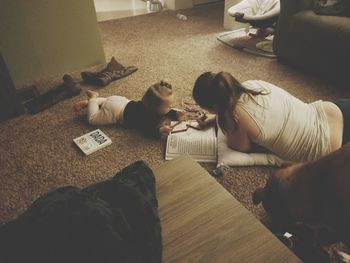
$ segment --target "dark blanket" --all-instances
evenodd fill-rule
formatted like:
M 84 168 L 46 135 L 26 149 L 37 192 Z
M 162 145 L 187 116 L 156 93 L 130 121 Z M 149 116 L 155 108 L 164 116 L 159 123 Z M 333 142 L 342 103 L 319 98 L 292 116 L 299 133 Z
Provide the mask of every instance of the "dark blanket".
M 155 179 L 152 171 L 143 161 L 138 161 L 125 168 L 109 180 L 92 185 L 84 189 L 80 189 L 71 186 L 60 188 L 41 197 L 37 200 L 20 216 L 15 220 L 6 224 L 0 228 L 0 262 L 70 263 L 109 262 L 161 262 L 162 247 L 161 238 L 161 228 L 158 213 L 155 186 Z

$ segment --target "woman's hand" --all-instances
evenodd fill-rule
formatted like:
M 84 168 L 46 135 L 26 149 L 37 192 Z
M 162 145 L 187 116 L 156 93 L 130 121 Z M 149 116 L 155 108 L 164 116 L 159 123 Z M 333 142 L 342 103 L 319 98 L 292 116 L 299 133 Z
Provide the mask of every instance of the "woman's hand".
M 160 135 L 161 134 L 162 135 L 168 135 L 173 129 L 174 128 L 169 125 L 165 125 L 159 128 Z
M 208 115 L 204 113 L 202 116 L 197 119 L 197 121 L 200 127 L 203 128 L 207 127 L 208 126 L 213 126 L 216 122 L 216 115 L 214 114 L 210 114 Z

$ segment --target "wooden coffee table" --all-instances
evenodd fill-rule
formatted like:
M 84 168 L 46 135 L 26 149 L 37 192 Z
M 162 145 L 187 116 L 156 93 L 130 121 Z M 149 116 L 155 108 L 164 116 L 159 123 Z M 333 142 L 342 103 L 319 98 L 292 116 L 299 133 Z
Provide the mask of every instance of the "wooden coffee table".
M 179 157 L 162 165 L 154 171 L 157 183 L 157 194 L 162 227 L 163 245 L 163 262 L 208 262 L 212 263 L 223 262 L 271 262 L 302 262 L 286 247 L 224 188 L 197 163 L 189 157 Z

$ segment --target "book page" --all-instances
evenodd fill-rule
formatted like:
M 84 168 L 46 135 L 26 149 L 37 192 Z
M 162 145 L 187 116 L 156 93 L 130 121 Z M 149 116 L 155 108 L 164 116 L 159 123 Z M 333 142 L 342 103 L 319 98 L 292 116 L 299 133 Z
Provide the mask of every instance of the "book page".
M 170 136 L 169 141 L 168 147 L 168 151 L 167 152 L 171 154 L 172 153 L 189 154 L 198 155 L 211 156 L 216 154 L 216 149 L 214 148 L 215 144 L 215 139 L 213 138 L 200 137 L 191 139 L 187 137 L 175 136 Z
M 171 134 L 168 137 L 167 141 L 166 154 L 165 159 L 169 160 L 180 155 L 189 155 L 198 161 L 205 162 L 216 162 L 217 158 L 217 140 L 214 127 L 208 129 L 202 130 L 198 130 L 189 128 L 188 131 Z

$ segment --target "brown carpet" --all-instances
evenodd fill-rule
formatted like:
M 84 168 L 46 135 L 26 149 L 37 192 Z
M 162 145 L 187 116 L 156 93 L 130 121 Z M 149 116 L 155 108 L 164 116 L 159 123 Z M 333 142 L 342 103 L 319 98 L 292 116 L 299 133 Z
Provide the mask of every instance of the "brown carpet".
M 178 103 L 182 98 L 191 99 L 191 89 L 197 76 L 205 71 L 229 71 L 242 81 L 249 79 L 262 79 L 280 86 L 307 101 L 319 99 L 331 99 L 346 96 L 345 91 L 324 82 L 297 69 L 282 65 L 275 60 L 250 55 L 228 47 L 217 41 L 216 36 L 224 32 L 223 26 L 223 4 L 206 6 L 183 11 L 188 17 L 187 21 L 176 19 L 176 12 L 168 11 L 100 23 L 101 33 L 107 59 L 114 55 L 124 66 L 135 65 L 140 70 L 128 77 L 115 82 L 104 88 L 99 90 L 102 96 L 117 94 L 134 99 L 139 99 L 147 87 L 164 78 L 174 84 Z M 72 139 L 94 129 L 86 123 L 83 113 L 77 115 L 72 110 L 72 103 L 78 98 L 73 98 L 62 102 L 45 111 L 35 115 L 25 115 L 0 123 L 1 136 L 0 143 L 0 223 L 13 219 L 42 194 L 59 187 L 67 185 L 84 186 L 111 177 L 116 171 L 138 159 L 144 159 L 153 169 L 164 162 L 164 141 L 156 141 L 143 138 L 138 133 L 113 126 L 100 127 L 113 141 L 112 145 L 85 158 L 72 144 Z M 232 168 L 227 176 L 217 180 L 260 219 L 265 215 L 260 206 L 254 207 L 251 202 L 251 193 L 258 186 L 262 186 L 273 168 L 263 167 L 247 167 L 243 168 Z M 61 82 L 61 76 L 55 76 L 50 78 L 34 82 L 42 92 Z M 72 73 L 76 80 L 80 80 L 79 71 Z

